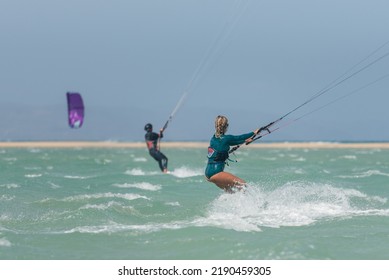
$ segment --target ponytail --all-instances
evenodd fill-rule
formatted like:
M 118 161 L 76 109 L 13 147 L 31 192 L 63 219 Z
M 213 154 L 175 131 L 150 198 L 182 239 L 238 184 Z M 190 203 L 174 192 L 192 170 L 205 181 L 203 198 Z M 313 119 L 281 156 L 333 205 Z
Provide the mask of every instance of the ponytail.
M 228 126 L 228 119 L 224 116 L 223 116 L 220 115 L 216 117 L 215 124 L 215 137 L 219 138 L 226 133 Z

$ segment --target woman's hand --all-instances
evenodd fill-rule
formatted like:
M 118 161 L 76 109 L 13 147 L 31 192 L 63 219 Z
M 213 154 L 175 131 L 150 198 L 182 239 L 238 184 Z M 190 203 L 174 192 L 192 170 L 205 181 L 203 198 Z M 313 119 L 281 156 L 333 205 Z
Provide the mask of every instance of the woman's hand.
M 259 134 L 260 130 L 261 129 L 257 129 L 254 131 L 254 135 L 251 137 L 245 140 L 245 143 L 248 144 L 252 142 L 254 137 L 255 136 Z

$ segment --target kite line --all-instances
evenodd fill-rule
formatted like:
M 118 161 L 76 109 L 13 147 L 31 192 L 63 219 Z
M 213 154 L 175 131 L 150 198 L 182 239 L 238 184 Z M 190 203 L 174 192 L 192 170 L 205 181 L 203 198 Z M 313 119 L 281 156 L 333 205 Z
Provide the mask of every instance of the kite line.
M 211 43 L 193 74 L 187 85 L 180 98 L 161 130 L 162 133 L 166 129 L 180 108 L 181 108 L 189 94 L 189 93 L 193 92 L 198 83 L 201 78 L 207 74 L 216 63 L 226 49 L 228 44 L 226 43 L 230 37 L 233 30 L 247 9 L 249 4 L 250 0 L 240 0 L 236 1 L 234 7 L 231 8 L 230 15 L 219 33 L 215 38 L 215 40 Z
M 358 92 L 376 83 L 389 77 L 389 74 L 384 75 L 377 79 L 366 84 L 361 87 L 335 99 L 293 120 L 286 124 L 272 129 L 273 126 L 283 120 L 288 116 L 310 103 L 321 96 L 329 92 L 345 82 L 350 79 L 381 61 L 389 56 L 389 52 L 387 52 L 370 61 L 368 60 L 372 57 L 379 51 L 387 45 L 389 44 L 389 40 L 375 50 L 340 76 L 314 95 L 290 111 L 283 115 L 277 119 L 260 128 L 257 134 L 254 135 L 250 138 L 255 141 L 273 132 L 289 125 L 292 123 L 297 121 L 338 101 Z M 229 153 L 232 153 L 241 147 L 241 145 L 236 145 L 230 149 Z M 253 142 L 250 142 L 246 143 L 247 145 Z M 368 64 L 363 65 L 366 61 Z

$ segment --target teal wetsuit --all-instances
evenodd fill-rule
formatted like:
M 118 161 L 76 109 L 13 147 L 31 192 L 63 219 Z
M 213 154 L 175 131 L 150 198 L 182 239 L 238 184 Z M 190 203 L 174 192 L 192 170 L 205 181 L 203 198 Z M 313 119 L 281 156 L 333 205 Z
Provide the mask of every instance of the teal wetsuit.
M 205 172 L 205 176 L 209 179 L 214 175 L 218 173 L 224 171 L 225 163 L 228 158 L 230 146 L 238 145 L 244 143 L 245 140 L 253 136 L 254 132 L 248 133 L 236 136 L 232 135 L 223 135 L 219 138 L 215 137 L 215 135 L 211 138 L 210 142 L 210 146 L 208 148 L 208 163 Z

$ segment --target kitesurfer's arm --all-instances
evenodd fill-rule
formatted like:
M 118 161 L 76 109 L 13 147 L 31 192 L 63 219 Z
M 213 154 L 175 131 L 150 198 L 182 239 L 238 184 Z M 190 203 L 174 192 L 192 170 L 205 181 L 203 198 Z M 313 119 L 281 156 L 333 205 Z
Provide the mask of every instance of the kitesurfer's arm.
M 240 135 L 227 135 L 223 136 L 226 137 L 227 143 L 229 146 L 238 145 L 243 143 L 248 139 L 254 135 L 254 132 L 249 132 L 251 133 L 248 133 Z
M 163 138 L 163 129 L 160 129 L 159 138 Z
M 246 139 L 245 142 L 247 144 L 248 144 L 252 142 L 254 137 L 252 136 L 256 136 L 258 133 L 259 135 L 260 129 L 256 129 L 253 133 L 253 135 Z

